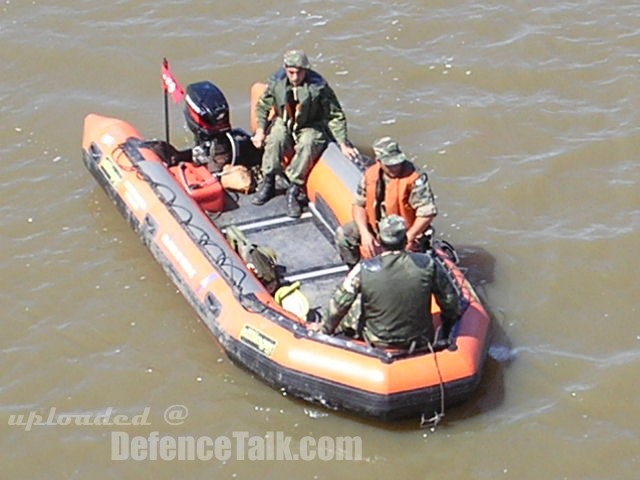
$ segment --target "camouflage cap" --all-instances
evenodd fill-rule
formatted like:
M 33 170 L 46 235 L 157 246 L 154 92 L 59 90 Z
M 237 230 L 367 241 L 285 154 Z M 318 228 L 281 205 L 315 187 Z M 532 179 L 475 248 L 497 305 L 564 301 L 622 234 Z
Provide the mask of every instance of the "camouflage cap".
M 393 166 L 398 165 L 407 160 L 407 158 L 400 148 L 397 142 L 389 137 L 383 137 L 375 141 L 372 146 L 376 157 L 381 163 L 387 166 Z
M 397 245 L 406 240 L 406 236 L 407 228 L 405 220 L 401 216 L 395 215 L 391 215 L 384 218 L 379 222 L 379 236 L 382 243 L 389 245 Z
M 307 57 L 304 51 L 300 50 L 290 50 L 284 53 L 283 59 L 284 67 L 293 67 L 298 68 L 309 69 L 311 66 Z

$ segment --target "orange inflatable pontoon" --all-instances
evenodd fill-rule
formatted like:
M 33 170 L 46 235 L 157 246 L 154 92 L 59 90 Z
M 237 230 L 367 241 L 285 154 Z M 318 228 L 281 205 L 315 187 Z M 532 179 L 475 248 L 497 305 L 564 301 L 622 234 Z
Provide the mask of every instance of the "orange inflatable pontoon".
M 224 191 L 205 167 L 190 166 L 186 173 L 168 167 L 165 159 L 133 126 L 122 120 L 91 114 L 85 118 L 82 148 L 84 163 L 197 313 L 201 320 L 233 360 L 282 392 L 331 408 L 383 419 L 394 419 L 423 415 L 430 416 L 446 405 L 458 403 L 473 394 L 479 382 L 488 346 L 489 318 L 472 287 L 447 251 L 436 246 L 435 251 L 454 279 L 463 298 L 464 313 L 453 329 L 449 341 L 437 344 L 435 348 L 413 351 L 379 349 L 349 338 L 311 332 L 308 321 L 324 307 L 346 272 L 333 246 L 332 237 L 336 227 L 350 220 L 352 199 L 362 173 L 361 168 L 342 155 L 332 142 L 312 170 L 307 183 L 309 206 L 300 219 L 287 218 L 284 196 L 278 196 L 263 206 L 252 206 L 249 195 Z M 226 240 L 224 232 L 231 225 L 238 227 L 255 243 L 272 247 L 276 252 L 286 283 L 299 282 L 311 306 L 309 318 L 301 318 L 279 305 Z M 202 188 L 186 188 L 181 176 L 201 179 Z M 439 313 L 437 303 L 433 301 L 434 323 L 439 324 Z

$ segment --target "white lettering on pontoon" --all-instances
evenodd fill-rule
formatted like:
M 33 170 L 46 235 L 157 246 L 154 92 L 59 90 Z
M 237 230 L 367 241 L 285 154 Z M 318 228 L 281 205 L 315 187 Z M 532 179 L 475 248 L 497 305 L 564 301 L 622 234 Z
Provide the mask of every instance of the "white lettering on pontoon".
M 196 273 L 196 269 L 192 265 L 184 254 L 177 246 L 168 234 L 163 234 L 161 238 L 162 244 L 167 248 L 169 252 L 175 259 L 190 279 L 194 277 Z
M 124 186 L 125 188 L 124 197 L 128 204 L 135 210 L 147 210 L 147 204 L 145 200 L 129 181 L 125 181 Z

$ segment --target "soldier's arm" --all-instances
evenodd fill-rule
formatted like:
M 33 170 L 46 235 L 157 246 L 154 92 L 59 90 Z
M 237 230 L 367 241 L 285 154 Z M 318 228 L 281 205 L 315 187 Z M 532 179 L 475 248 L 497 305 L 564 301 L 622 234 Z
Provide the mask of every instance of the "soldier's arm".
M 444 336 L 448 337 L 453 326 L 460 316 L 462 312 L 462 308 L 461 299 L 457 289 L 454 284 L 454 280 L 448 273 L 445 266 L 441 260 L 434 258 L 435 265 L 433 291 L 437 302 L 441 310 L 441 319 Z
M 427 173 L 423 171 L 415 182 L 410 193 L 409 202 L 410 206 L 415 210 L 416 214 L 415 221 L 409 227 L 407 233 L 407 239 L 409 245 L 430 227 L 434 219 L 437 215 L 437 208 L 435 202 L 435 198 L 429 183 Z
M 414 183 L 410 194 L 409 201 L 410 206 L 416 211 L 416 215 L 420 217 L 434 217 L 438 214 L 433 192 L 430 185 L 427 173 L 423 171 Z
M 360 264 L 357 264 L 347 275 L 330 300 L 327 317 L 322 324 L 322 332 L 328 334 L 332 334 L 349 310 L 356 298 L 360 290 Z
M 407 245 L 410 247 L 414 241 L 429 228 L 432 222 L 436 215 L 430 215 L 428 216 L 416 216 L 416 217 L 413 223 L 407 230 Z
M 273 106 L 275 105 L 275 98 L 273 95 L 273 89 L 274 81 L 272 78 L 267 87 L 258 101 L 256 105 L 256 129 L 251 139 L 255 147 L 259 149 L 264 147 L 266 136 L 266 131 L 269 121 L 269 116 Z
M 347 138 L 347 123 L 345 114 L 335 93 L 327 83 L 323 90 L 322 96 L 323 108 L 326 118 L 328 128 L 336 141 L 340 146 L 349 144 Z
M 261 130 L 263 133 L 266 128 L 268 123 L 268 117 L 272 107 L 275 105 L 275 98 L 273 94 L 273 80 L 271 80 L 268 85 L 261 97 L 259 99 L 256 106 L 256 111 L 257 131 Z

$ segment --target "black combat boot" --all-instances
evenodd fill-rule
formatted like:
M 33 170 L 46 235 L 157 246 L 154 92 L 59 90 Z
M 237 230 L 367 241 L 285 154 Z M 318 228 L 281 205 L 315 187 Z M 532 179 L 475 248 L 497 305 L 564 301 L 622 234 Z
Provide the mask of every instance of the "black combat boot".
M 265 176 L 254 197 L 251 202 L 256 205 L 262 205 L 275 196 L 275 176 L 272 174 L 270 174 Z
M 287 216 L 294 218 L 298 218 L 301 216 L 302 210 L 298 197 L 300 193 L 300 188 L 296 185 L 291 185 L 287 192 Z

